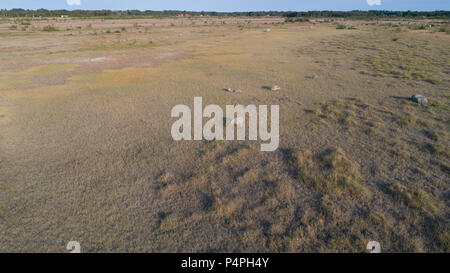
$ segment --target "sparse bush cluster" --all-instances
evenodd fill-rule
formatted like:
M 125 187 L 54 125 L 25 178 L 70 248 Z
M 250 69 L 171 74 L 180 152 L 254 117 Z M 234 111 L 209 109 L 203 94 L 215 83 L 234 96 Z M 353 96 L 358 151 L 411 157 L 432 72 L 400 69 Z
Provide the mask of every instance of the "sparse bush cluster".
M 431 27 L 431 26 L 424 24 L 410 24 L 412 25 L 408 25 L 408 28 L 412 30 L 425 30 Z
M 440 32 L 444 32 L 448 34 L 450 34 L 450 28 L 447 26 L 441 26 L 438 31 Z
M 42 31 L 47 32 L 51 32 L 58 31 L 58 28 L 55 27 L 51 25 L 46 25 L 48 26 L 44 26 L 42 29 Z
M 307 18 L 286 18 L 285 21 L 285 23 L 289 23 L 302 22 L 307 22 L 311 21 Z

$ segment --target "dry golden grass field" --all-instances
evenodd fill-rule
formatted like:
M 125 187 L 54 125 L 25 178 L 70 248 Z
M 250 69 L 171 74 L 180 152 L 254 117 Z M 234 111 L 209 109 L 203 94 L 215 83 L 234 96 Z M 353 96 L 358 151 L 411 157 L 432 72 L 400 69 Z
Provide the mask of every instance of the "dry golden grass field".
M 0 252 L 65 252 L 68 241 L 79 241 L 83 252 L 365 252 L 368 241 L 380 241 L 382 252 L 449 252 L 450 178 L 450 38 L 448 21 L 329 21 L 285 23 L 283 18 L 220 18 L 108 20 L 104 19 L 0 19 Z M 171 136 L 171 108 L 178 104 L 193 105 L 194 96 L 203 96 L 203 104 L 280 105 L 280 148 L 273 152 L 261 152 L 257 141 L 174 141 Z M 430 100 L 426 107 L 408 100 L 415 94 L 425 95 Z M 273 93 L 262 87 L 277 84 L 282 89 Z M 224 92 L 224 88 L 241 89 L 242 93 Z

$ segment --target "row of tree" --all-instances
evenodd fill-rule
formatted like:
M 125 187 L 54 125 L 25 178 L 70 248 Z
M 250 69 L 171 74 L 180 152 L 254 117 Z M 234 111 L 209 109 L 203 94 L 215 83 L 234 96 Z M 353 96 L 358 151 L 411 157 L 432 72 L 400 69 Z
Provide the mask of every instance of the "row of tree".
M 118 11 L 104 10 L 52 10 L 40 9 L 36 10 L 14 9 L 9 10 L 3 9 L 0 12 L 0 17 L 60 17 L 63 15 L 74 17 L 130 17 L 139 16 L 166 17 L 183 15 L 200 16 L 248 16 L 252 17 L 271 16 L 277 16 L 295 18 L 295 17 L 312 18 L 328 17 L 351 18 L 440 18 L 450 18 L 450 11 L 429 11 L 425 12 L 413 11 L 387 11 L 383 10 L 363 11 L 358 10 L 345 12 L 343 11 L 319 11 L 297 12 L 258 11 L 252 12 L 234 12 L 230 13 L 226 12 L 198 12 L 170 10 L 162 11 L 153 11 L 149 10 L 145 11 L 135 10 Z

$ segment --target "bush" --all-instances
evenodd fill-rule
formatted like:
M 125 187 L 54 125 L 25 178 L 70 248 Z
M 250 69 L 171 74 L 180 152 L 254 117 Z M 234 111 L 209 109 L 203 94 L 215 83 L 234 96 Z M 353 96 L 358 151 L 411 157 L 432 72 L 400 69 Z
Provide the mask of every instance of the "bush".
M 337 26 L 336 29 L 347 29 L 347 26 L 342 24 L 341 24 Z
M 424 24 L 412 24 L 414 25 L 409 25 L 408 28 L 412 30 L 423 30 L 427 29 L 427 26 Z
M 8 27 L 10 28 L 8 29 L 13 30 L 17 30 L 17 25 L 12 25 Z
M 286 18 L 285 21 L 287 23 L 302 22 L 309 22 L 309 19 L 303 18 Z
M 439 32 L 443 32 L 450 33 L 450 29 L 446 27 L 440 27 L 439 30 Z
M 46 25 L 48 26 L 43 27 L 42 31 L 50 32 L 57 31 L 59 30 L 55 27 L 50 25 Z

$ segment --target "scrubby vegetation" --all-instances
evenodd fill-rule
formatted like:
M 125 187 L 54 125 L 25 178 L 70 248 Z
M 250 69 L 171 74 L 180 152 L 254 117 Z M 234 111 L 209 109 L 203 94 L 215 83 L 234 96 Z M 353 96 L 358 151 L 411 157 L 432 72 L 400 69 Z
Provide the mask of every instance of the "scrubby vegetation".
M 51 25 L 46 25 L 48 26 L 44 26 L 42 29 L 42 31 L 51 32 L 57 31 L 59 30 L 55 27 Z

